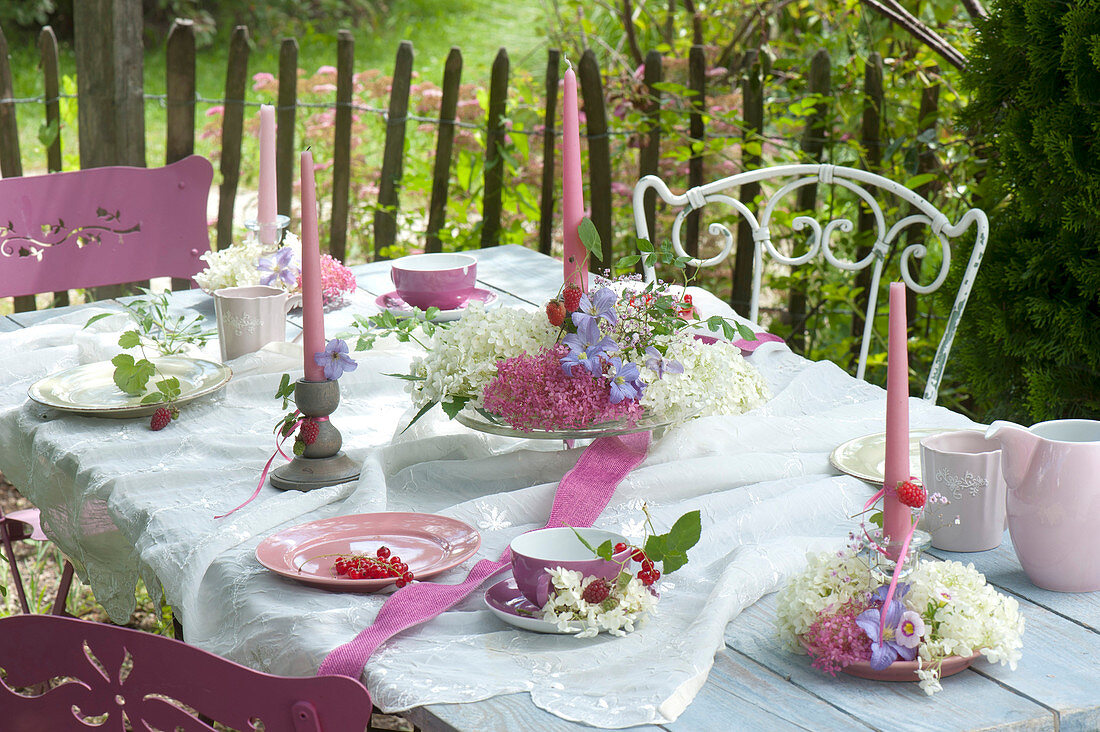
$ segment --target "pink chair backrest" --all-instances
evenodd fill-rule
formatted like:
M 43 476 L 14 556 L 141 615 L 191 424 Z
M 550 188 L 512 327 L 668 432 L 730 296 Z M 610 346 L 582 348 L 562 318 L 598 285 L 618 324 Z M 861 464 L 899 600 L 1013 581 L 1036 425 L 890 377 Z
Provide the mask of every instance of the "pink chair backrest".
M 85 729 L 123 730 L 123 713 L 134 729 L 176 729 L 209 731 L 213 729 L 180 705 L 237 730 L 254 730 L 254 720 L 261 719 L 267 732 L 303 732 L 307 730 L 362 732 L 367 728 L 372 706 L 368 692 L 359 682 L 344 676 L 281 677 L 261 673 L 170 638 L 109 625 L 58 616 L 21 615 L 0 619 L 0 667 L 6 671 L 6 680 L 0 682 L 0 728 L 8 732 Z M 69 677 L 45 692 L 35 687 L 58 677 Z M 79 721 L 91 716 L 97 727 Z M 31 687 L 19 695 L 12 688 Z
M 213 172 L 210 162 L 201 156 L 191 156 L 161 168 L 106 167 L 43 175 L 0 179 L 0 297 L 103 286 L 167 276 L 189 278 L 205 267 L 199 256 L 209 250 L 207 203 Z

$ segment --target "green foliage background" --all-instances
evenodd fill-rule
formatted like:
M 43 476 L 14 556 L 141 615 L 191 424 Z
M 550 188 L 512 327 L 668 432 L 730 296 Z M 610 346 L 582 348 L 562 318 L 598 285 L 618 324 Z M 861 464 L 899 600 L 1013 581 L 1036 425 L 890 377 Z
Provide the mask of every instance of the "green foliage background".
M 1052 2 L 1045 0 L 1002 0 L 992 8 L 992 17 L 981 25 L 967 80 L 974 93 L 963 119 L 995 152 L 982 188 L 983 205 L 991 214 L 991 240 L 957 342 L 954 358 L 983 413 L 1028 423 L 1056 417 L 1100 417 L 1100 105 L 1100 1 Z

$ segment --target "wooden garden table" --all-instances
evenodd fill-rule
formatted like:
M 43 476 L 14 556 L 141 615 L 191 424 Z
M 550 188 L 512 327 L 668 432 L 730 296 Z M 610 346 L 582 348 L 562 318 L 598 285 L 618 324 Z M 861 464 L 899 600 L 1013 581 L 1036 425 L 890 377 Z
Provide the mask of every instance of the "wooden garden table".
M 971 669 L 944 681 L 944 691 L 929 699 L 913 684 L 880 683 L 849 678 L 833 679 L 809 667 L 808 658 L 791 654 L 782 648 L 773 631 L 776 598 L 770 594 L 731 621 L 704 688 L 675 723 L 634 729 L 701 730 L 845 730 L 867 729 L 988 730 L 1100 730 L 1100 594 L 1061 594 L 1038 589 L 1027 580 L 1016 558 L 1007 535 L 999 549 L 967 555 L 931 550 L 932 556 L 972 563 L 999 589 L 1018 598 L 1026 621 L 1023 657 L 1016 671 L 979 660 Z M 402 713 L 421 728 L 431 730 L 571 730 L 584 728 L 535 708 L 527 694 L 512 694 L 474 703 L 428 705 Z M 560 262 L 516 245 L 471 252 L 479 259 L 479 284 L 497 292 L 507 306 L 527 303 L 539 307 L 557 290 L 561 280 Z M 355 266 L 360 289 L 354 301 L 371 303 L 377 295 L 391 290 L 387 262 Z M 0 317 L 0 333 L 32 327 L 62 311 L 44 311 Z M 212 299 L 198 291 L 173 294 L 173 303 L 213 318 Z M 328 314 L 325 327 L 333 334 L 348 322 L 355 307 Z M 18 486 L 34 501 L 39 486 Z M 291 336 L 298 328 L 293 322 L 287 328 Z

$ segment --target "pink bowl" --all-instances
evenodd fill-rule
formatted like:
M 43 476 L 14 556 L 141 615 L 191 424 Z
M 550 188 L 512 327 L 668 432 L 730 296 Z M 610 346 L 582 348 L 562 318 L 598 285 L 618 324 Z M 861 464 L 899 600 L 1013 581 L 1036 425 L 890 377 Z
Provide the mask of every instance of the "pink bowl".
M 434 307 L 444 310 L 452 310 L 464 304 L 474 291 L 476 284 L 477 259 L 469 255 L 452 253 L 431 253 L 404 257 L 393 262 L 391 269 L 391 278 L 401 299 L 409 305 L 422 309 Z
M 613 555 L 616 562 L 597 558 L 578 538 L 571 527 L 559 527 L 532 531 L 516 537 L 510 544 L 513 574 L 517 585 L 524 596 L 540 609 L 547 601 L 550 591 L 551 576 L 546 570 L 558 567 L 581 572 L 585 577 L 592 576 L 608 579 L 616 577 L 630 554 L 630 550 Z M 578 532 L 595 548 L 609 539 L 613 545 L 620 542 L 628 543 L 622 535 L 596 528 L 577 528 Z
M 851 664 L 842 669 L 843 673 L 853 676 L 870 680 L 910 682 L 920 680 L 917 675 L 918 663 L 914 661 L 896 661 L 884 669 L 876 670 L 871 667 L 869 662 L 863 662 Z M 958 673 L 964 670 L 981 657 L 980 652 L 968 657 L 950 656 L 943 661 L 940 671 L 940 677 L 944 678 Z

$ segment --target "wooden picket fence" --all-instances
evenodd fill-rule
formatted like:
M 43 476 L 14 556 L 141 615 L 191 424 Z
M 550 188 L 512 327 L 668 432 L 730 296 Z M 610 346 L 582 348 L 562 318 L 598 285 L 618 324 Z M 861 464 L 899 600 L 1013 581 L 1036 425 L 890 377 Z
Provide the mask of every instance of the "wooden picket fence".
M 577 66 L 586 124 L 590 216 L 601 236 L 605 262 L 614 261 L 612 181 L 632 182 L 647 174 L 660 174 L 662 56 L 654 50 L 645 57 L 644 84 L 649 96 L 644 112 L 644 143 L 638 149 L 636 169 L 613 171 L 604 82 L 595 54 L 587 50 Z M 413 67 L 413 45 L 404 41 L 397 50 L 388 109 L 377 205 L 373 223 L 375 257 L 395 243 Z M 248 28 L 239 25 L 232 34 L 227 65 L 221 138 L 219 208 L 215 246 L 222 249 L 232 241 L 234 202 L 238 192 L 249 54 Z M 351 32 L 340 31 L 336 46 L 335 130 L 328 251 L 342 260 L 347 254 L 353 101 L 354 40 Z M 195 38 L 190 21 L 176 21 L 167 38 L 167 162 L 173 162 L 194 152 L 196 107 Z M 509 53 L 501 48 L 492 64 L 485 129 L 481 246 L 493 246 L 499 243 L 505 168 L 501 156 L 510 69 Z M 463 55 L 453 48 L 444 65 L 432 187 L 425 236 L 425 251 L 440 251 L 440 232 L 445 226 Z M 277 130 L 278 211 L 289 216 L 296 166 L 295 120 L 301 108 L 297 98 L 298 43 L 288 38 L 281 45 L 278 75 Z M 550 252 L 561 177 L 555 169 L 560 51 L 550 50 L 547 57 L 538 249 Z M 764 130 L 766 57 L 750 50 L 734 78 L 743 99 L 741 141 L 760 141 Z M 22 174 L 14 98 L 6 44 L 0 32 L 0 172 L 5 176 Z M 883 147 L 880 136 L 883 99 L 881 58 L 874 54 L 866 66 L 862 139 L 867 170 L 879 169 Z M 701 142 L 708 136 L 704 121 L 708 88 L 704 47 L 690 49 L 688 72 L 691 105 L 688 122 L 689 140 Z M 45 93 L 42 99 L 48 124 L 59 123 L 57 42 L 48 26 L 42 30 L 39 44 Z M 752 240 L 742 223 L 733 271 L 730 303 L 737 307 L 748 303 L 751 280 Z M 830 130 L 826 129 L 826 102 L 821 102 L 807 118 L 799 149 L 804 161 L 821 161 Z M 808 93 L 829 97 L 830 59 L 822 50 L 809 59 Z M 701 151 L 689 160 L 688 186 L 700 185 L 708 180 Z M 699 220 L 696 212 L 687 221 L 685 243 L 690 253 L 698 250 Z M 743 169 L 760 166 L 760 145 L 741 147 Z M 790 294 L 788 308 L 795 321 L 806 311 L 805 295 L 796 290 Z M 60 135 L 47 149 L 47 170 L 61 170 Z M 935 120 L 935 93 L 928 94 L 920 112 L 922 120 Z M 817 190 L 811 186 L 800 189 L 798 207 L 811 207 Z M 752 200 L 760 192 L 756 184 L 740 191 L 740 200 Z M 656 204 L 650 199 L 645 205 L 652 231 Z M 24 298 L 15 309 L 34 309 Z

